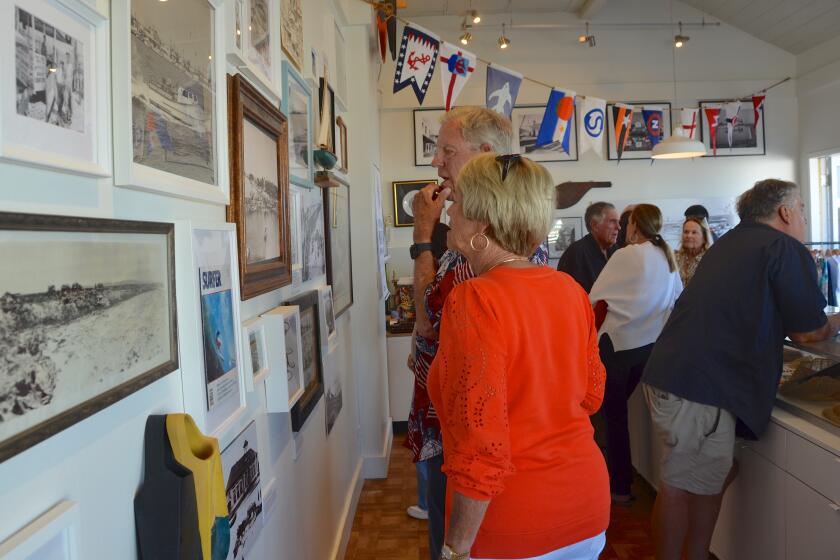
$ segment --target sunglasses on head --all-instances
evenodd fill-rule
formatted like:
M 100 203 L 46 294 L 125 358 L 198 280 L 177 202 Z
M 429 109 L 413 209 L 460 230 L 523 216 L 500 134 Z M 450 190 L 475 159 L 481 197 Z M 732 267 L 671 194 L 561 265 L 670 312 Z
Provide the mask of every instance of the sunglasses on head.
M 510 167 L 513 163 L 521 161 L 522 157 L 520 154 L 508 154 L 504 155 L 499 155 L 494 159 L 501 164 L 501 178 L 502 182 L 504 182 L 508 174 Z

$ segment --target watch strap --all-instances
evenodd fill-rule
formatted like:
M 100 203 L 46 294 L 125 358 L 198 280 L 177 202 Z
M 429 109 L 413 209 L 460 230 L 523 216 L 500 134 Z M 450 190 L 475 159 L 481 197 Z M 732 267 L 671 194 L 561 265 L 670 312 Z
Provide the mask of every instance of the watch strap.
M 415 243 L 410 246 L 410 256 L 413 260 L 420 256 L 421 253 L 426 250 L 431 251 L 433 250 L 433 243 Z

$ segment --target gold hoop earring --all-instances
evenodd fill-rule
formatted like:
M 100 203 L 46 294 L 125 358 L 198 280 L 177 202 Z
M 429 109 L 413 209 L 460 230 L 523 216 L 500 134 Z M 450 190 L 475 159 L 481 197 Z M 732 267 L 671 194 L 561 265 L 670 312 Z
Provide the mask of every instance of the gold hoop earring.
M 489 246 L 489 240 L 485 234 L 480 232 L 473 235 L 470 240 L 469 244 L 472 250 L 479 252 L 486 250 Z M 481 236 L 485 241 L 484 246 L 480 249 L 475 246 L 475 240 L 477 236 Z

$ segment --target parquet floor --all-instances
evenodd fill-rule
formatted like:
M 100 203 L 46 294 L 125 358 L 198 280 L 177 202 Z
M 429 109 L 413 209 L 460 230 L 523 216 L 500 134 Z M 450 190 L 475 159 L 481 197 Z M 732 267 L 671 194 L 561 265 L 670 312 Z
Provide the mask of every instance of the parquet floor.
M 402 438 L 395 436 L 387 480 L 365 480 L 354 521 L 345 560 L 429 560 L 429 555 L 425 521 L 416 520 L 406 515 L 406 507 L 416 503 L 416 482 L 414 465 L 411 461 L 410 452 L 399 444 Z M 653 558 L 653 552 L 649 519 L 655 493 L 647 483 L 637 477 L 634 492 L 638 498 L 632 507 L 613 507 L 607 537 L 607 545 L 600 560 L 647 560 Z

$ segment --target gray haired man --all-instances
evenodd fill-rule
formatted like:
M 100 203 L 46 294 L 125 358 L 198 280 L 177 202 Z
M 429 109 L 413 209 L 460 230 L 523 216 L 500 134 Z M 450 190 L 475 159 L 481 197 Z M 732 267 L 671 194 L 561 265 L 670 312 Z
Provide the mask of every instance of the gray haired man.
M 586 210 L 584 219 L 588 234 L 572 244 L 565 250 L 558 263 L 557 270 L 569 274 L 589 293 L 595 281 L 606 264 L 610 249 L 616 242 L 620 229 L 618 213 L 612 204 L 605 202 L 597 202 L 590 205 Z

